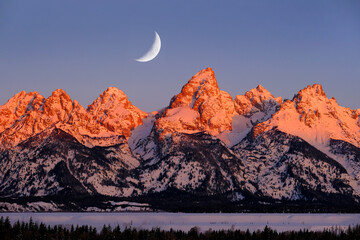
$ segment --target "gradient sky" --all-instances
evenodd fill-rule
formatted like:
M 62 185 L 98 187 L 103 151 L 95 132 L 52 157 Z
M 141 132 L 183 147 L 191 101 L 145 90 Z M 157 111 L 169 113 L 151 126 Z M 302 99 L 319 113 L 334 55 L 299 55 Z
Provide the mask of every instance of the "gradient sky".
M 21 90 L 37 91 L 47 98 L 56 88 L 61 88 L 86 107 L 108 87 L 114 86 L 124 91 L 133 104 L 146 111 L 156 110 L 167 105 L 172 96 L 180 92 L 182 86 L 202 68 L 213 67 L 220 88 L 235 97 L 261 84 L 276 97 L 292 98 L 295 93 L 309 84 L 320 83 L 329 97 L 334 96 L 343 107 L 360 108 L 360 1 L 354 0 L 341 1 L 323 0 L 282 1 L 258 0 L 240 1 L 185 0 L 103 1 L 63 0 L 59 1 L 39 0 L 0 0 L 0 104 L 4 104 L 8 99 Z M 154 31 L 158 32 L 162 41 L 162 48 L 157 58 L 147 63 L 140 63 L 133 60 L 142 56 L 150 47 L 154 38 Z

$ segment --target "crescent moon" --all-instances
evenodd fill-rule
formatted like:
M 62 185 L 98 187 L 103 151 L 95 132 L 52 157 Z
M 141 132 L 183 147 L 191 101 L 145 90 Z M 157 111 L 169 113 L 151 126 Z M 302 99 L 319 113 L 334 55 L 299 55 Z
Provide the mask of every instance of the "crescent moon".
M 146 62 L 150 61 L 156 57 L 160 51 L 161 47 L 161 41 L 159 36 L 157 32 L 155 30 L 155 38 L 153 43 L 150 49 L 146 54 L 139 58 L 135 60 L 139 62 Z

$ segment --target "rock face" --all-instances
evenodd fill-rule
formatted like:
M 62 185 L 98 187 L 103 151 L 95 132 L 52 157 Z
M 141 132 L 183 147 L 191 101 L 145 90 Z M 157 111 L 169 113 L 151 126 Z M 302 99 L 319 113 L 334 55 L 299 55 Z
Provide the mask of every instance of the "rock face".
M 113 87 L 106 90 L 86 109 L 60 89 L 46 99 L 38 93 L 18 93 L 0 108 L 0 197 L 40 196 L 65 196 L 75 198 L 79 196 L 104 196 L 142 198 L 158 203 L 161 198 L 151 196 L 164 196 L 168 193 L 188 194 L 197 198 L 219 198 L 225 202 L 246 204 L 250 202 L 313 204 L 360 206 L 360 109 L 353 110 L 339 106 L 334 98 L 328 99 L 321 85 L 309 86 L 298 92 L 292 100 L 282 101 L 281 97 L 276 98 L 261 85 L 233 99 L 229 94 L 219 89 L 213 70 L 209 67 L 195 74 L 172 99 L 167 107 L 158 113 L 145 113 L 133 105 L 122 91 Z M 178 205 L 183 203 L 180 195 Z

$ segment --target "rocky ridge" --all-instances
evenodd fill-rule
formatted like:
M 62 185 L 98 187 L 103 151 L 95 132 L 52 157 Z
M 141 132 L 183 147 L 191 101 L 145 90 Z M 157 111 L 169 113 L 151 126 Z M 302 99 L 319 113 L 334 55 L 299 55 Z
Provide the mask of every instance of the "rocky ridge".
M 329 99 L 319 83 L 299 91 L 292 100 L 283 101 L 281 97 L 276 98 L 261 85 L 233 99 L 228 93 L 219 89 L 213 69 L 207 68 L 194 75 L 172 99 L 165 109 L 157 113 L 146 113 L 133 105 L 122 91 L 113 87 L 106 90 L 86 109 L 60 89 L 46 99 L 38 93 L 18 93 L 0 108 L 0 196 L 16 197 L 25 196 L 81 196 L 142 197 L 172 191 L 200 196 L 217 197 L 230 202 L 246 202 L 250 201 L 265 202 L 273 201 L 313 203 L 358 205 L 360 198 L 360 111 L 339 106 L 334 98 Z
M 13 97 L 6 103 L 0 107 L 0 149 L 7 149 L 15 146 L 19 143 L 47 129 L 55 126 L 71 134 L 81 142 L 87 146 L 106 145 L 110 145 L 114 144 L 119 136 L 129 137 L 131 130 L 137 126 L 142 124 L 142 119 L 148 115 L 134 106 L 130 102 L 122 91 L 115 88 L 110 88 L 103 92 L 86 110 L 75 100 L 71 100 L 70 96 L 63 90 L 59 89 L 53 92 L 51 96 L 46 99 L 37 92 L 31 93 L 20 92 Z

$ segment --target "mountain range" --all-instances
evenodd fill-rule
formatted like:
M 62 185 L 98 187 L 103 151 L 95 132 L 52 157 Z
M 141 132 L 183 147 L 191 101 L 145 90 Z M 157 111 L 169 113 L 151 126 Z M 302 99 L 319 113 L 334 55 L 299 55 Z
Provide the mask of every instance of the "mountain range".
M 86 109 L 61 89 L 56 90 L 47 99 L 36 92 L 19 92 L 0 107 L 0 210 L 5 211 L 60 211 L 64 210 L 87 211 L 159 210 L 176 211 L 288 211 L 360 211 L 360 109 L 354 110 L 340 106 L 334 98 L 329 99 L 320 84 L 309 85 L 294 95 L 293 100 L 275 97 L 261 85 L 233 99 L 230 94 L 219 89 L 213 70 L 209 67 L 195 74 L 170 101 L 167 107 L 150 113 L 142 111 L 130 102 L 124 92 L 114 87 L 108 88 Z

